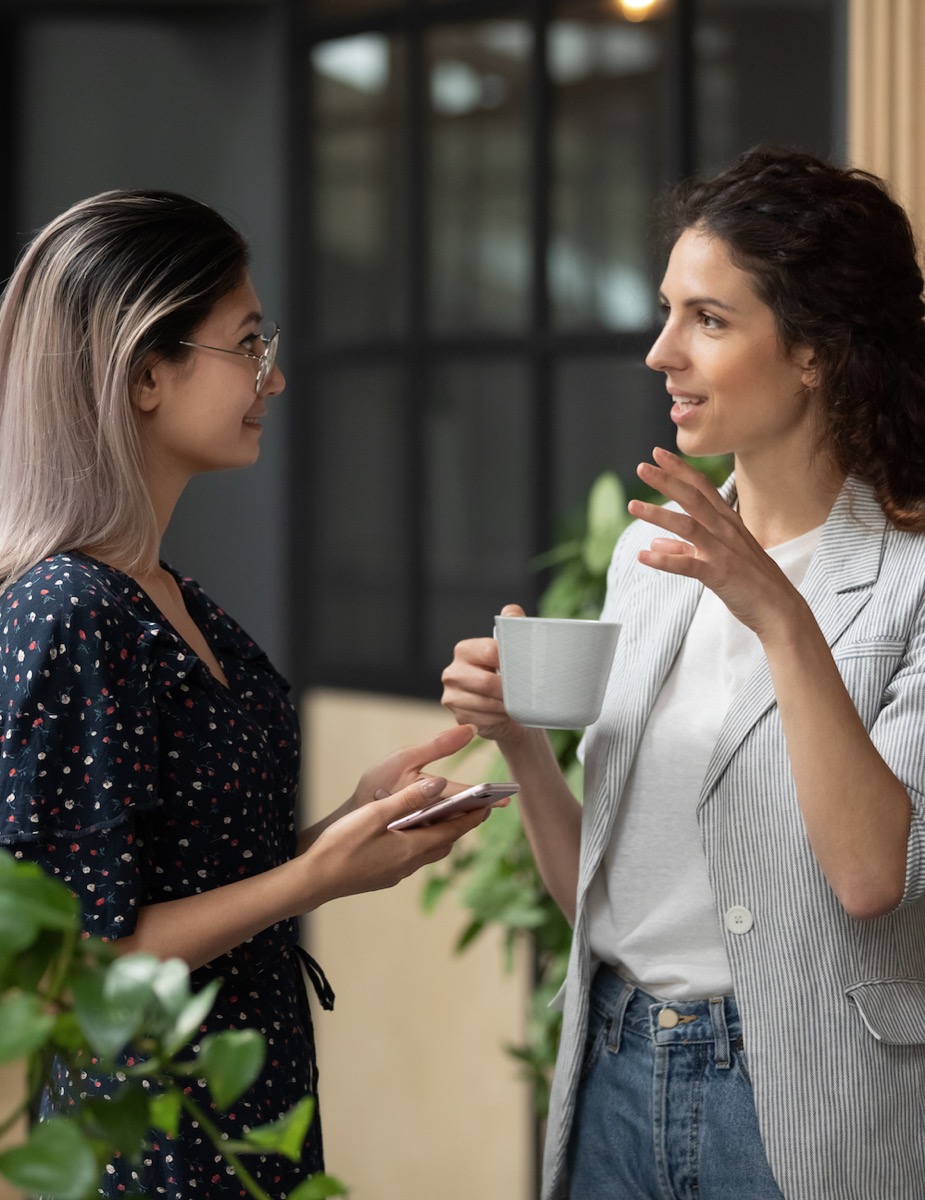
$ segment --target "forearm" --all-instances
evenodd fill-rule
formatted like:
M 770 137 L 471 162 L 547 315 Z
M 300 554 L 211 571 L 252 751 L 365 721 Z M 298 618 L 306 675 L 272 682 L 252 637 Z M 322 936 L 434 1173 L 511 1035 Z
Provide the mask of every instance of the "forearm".
M 860 919 L 884 915 L 900 902 L 904 889 L 907 847 L 911 820 L 911 803 L 905 787 L 884 761 L 871 740 L 844 685 L 824 637 L 802 598 L 796 595 L 762 640 L 771 672 L 801 812 L 811 848 L 831 887 L 848 913 Z
M 140 914 L 135 932 L 118 943 L 119 952 L 147 951 L 161 957 L 182 957 L 192 969 L 208 962 L 281 920 L 307 913 L 338 897 L 391 887 L 423 866 L 447 856 L 456 840 L 475 827 L 485 815 L 483 809 L 431 826 L 400 832 L 389 830 L 389 824 L 437 798 L 447 783 L 442 777 L 421 777 L 406 785 L 403 777 L 420 772 L 415 763 L 420 752 L 443 747 L 440 736 L 432 742 L 400 752 L 388 761 L 382 782 L 398 789 L 375 803 L 362 804 L 351 798 L 329 821 L 313 828 L 311 842 L 290 860 L 263 873 L 198 894 L 145 907 Z M 450 742 L 465 743 L 472 735 L 470 730 L 453 732 Z M 364 775 L 375 793 L 381 772 Z
M 322 898 L 314 896 L 310 887 L 298 886 L 292 862 L 263 873 L 197 894 L 146 906 L 140 910 L 134 933 L 115 942 L 118 953 L 147 952 L 163 959 L 177 957 L 183 959 L 192 970 L 224 954 L 275 923 L 316 907 Z
M 512 776 L 520 786 L 518 798 L 521 820 L 540 874 L 547 889 L 570 923 L 574 923 L 581 837 L 581 806 L 570 791 L 557 762 L 548 738 L 542 730 L 520 728 L 499 744 Z

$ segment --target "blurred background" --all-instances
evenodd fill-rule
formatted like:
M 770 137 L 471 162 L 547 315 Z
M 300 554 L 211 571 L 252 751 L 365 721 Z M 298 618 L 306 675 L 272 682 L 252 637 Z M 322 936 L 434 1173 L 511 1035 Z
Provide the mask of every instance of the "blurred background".
M 222 210 L 249 236 L 264 312 L 280 321 L 287 393 L 272 404 L 260 462 L 252 472 L 194 480 L 171 526 L 166 553 L 244 624 L 292 681 L 306 717 L 306 812 L 323 814 L 348 794 L 359 771 L 378 755 L 442 727 L 439 674 L 460 638 L 490 632 L 493 612 L 513 599 L 530 609 L 545 581 L 533 566 L 605 467 L 630 482 L 637 461 L 672 435 L 662 381 L 642 365 L 656 319 L 654 292 L 665 257 L 651 229 L 654 200 L 669 182 L 693 171 L 712 171 L 758 140 L 794 145 L 886 174 L 915 215 L 924 212 L 925 176 L 918 134 L 925 21 L 916 0 L 51 0 L 0 0 L 0 107 L 5 123 L 0 198 L 0 278 L 34 230 L 74 201 L 110 187 L 159 187 L 188 192 Z M 536 1129 L 528 1091 L 501 1046 L 520 1037 L 530 985 L 527 960 L 505 972 L 491 939 L 461 960 L 451 953 L 460 918 L 451 908 L 423 918 L 414 881 L 384 896 L 353 898 L 311 920 L 305 937 L 340 993 L 337 1013 L 318 1020 L 329 1167 L 353 1185 L 356 1200 L 493 1197 L 527 1200 L 535 1194 Z

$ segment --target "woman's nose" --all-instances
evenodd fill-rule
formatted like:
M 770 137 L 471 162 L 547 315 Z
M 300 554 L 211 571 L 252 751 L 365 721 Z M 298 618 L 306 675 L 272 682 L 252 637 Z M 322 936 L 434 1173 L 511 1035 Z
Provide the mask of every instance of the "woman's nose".
M 677 368 L 680 364 L 683 356 L 673 326 L 668 322 L 664 326 L 646 356 L 645 361 L 647 366 L 654 370 L 666 371 L 673 367 Z
M 280 367 L 275 363 L 269 374 L 262 390 L 262 394 L 267 397 L 278 395 L 284 391 L 286 384 L 285 377 Z

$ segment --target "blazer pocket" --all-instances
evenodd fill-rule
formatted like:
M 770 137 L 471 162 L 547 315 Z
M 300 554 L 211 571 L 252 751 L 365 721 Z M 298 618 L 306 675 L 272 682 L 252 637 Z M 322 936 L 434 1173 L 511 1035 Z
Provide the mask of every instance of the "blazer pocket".
M 905 639 L 885 635 L 881 637 L 871 637 L 841 644 L 836 644 L 833 648 L 833 656 L 837 662 L 861 658 L 880 658 L 884 657 L 901 658 L 906 649 L 907 643 Z
M 853 1002 L 870 1034 L 879 1041 L 894 1045 L 925 1044 L 925 979 L 911 978 L 860 981 L 845 988 L 845 995 Z

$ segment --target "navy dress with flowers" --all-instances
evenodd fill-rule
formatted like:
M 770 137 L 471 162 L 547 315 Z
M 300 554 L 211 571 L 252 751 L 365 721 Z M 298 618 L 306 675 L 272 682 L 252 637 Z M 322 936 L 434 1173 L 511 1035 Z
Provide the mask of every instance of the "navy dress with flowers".
M 228 688 L 217 680 L 130 577 L 76 551 L 55 555 L 29 570 L 0 597 L 0 823 L 0 840 L 18 856 L 40 864 L 72 889 L 82 904 L 85 932 L 112 940 L 132 934 L 141 907 L 213 889 L 278 866 L 295 853 L 294 813 L 299 771 L 299 728 L 285 683 L 256 644 L 189 579 L 178 579 L 187 608 L 226 673 Z M 191 1084 L 193 1096 L 230 1136 L 276 1119 L 317 1086 L 313 1038 L 294 920 L 276 924 L 193 973 L 194 989 L 220 976 L 224 986 L 199 1035 L 240 1027 L 262 1030 L 269 1046 L 263 1074 L 227 1115 L 215 1113 L 202 1086 Z M 118 1158 L 108 1166 L 99 1195 L 229 1199 L 247 1195 L 208 1140 L 188 1121 L 174 1140 L 156 1134 L 138 1164 Z M 298 1182 L 322 1167 L 320 1128 L 316 1117 L 300 1166 L 277 1156 L 247 1157 L 248 1167 L 268 1193 L 283 1200 Z M 58 1071 L 44 1107 L 61 1108 L 84 1094 L 106 1095 L 118 1082 L 89 1070 L 75 1080 Z M 323 1004 L 333 999 L 322 976 L 306 961 Z

